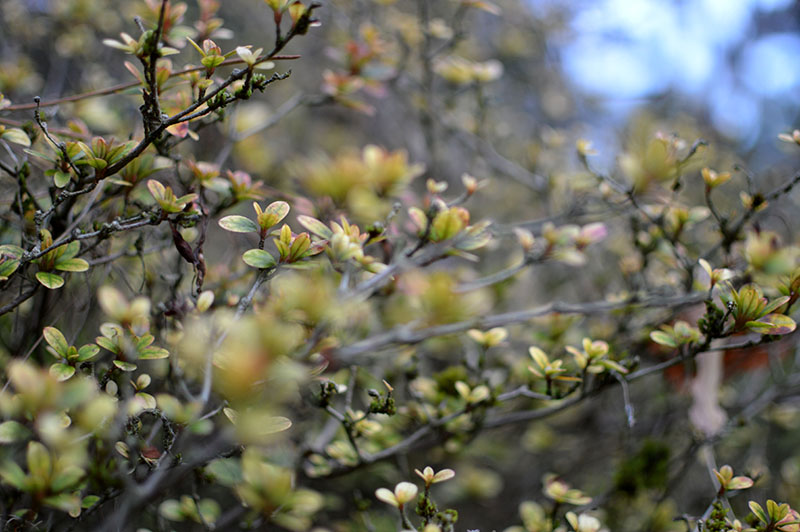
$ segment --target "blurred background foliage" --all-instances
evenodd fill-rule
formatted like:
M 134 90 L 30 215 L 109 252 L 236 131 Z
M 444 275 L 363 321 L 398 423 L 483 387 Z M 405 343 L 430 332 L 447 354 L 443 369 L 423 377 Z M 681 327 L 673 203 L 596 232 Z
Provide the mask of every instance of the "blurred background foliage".
M 381 328 L 411 322 L 433 325 L 560 300 L 592 301 L 642 290 L 667 294 L 687 285 L 668 240 L 631 215 L 628 205 L 606 201 L 613 192 L 592 173 L 608 173 L 629 184 L 653 209 L 673 208 L 671 226 L 685 256 L 699 257 L 720 238 L 712 225 L 698 223 L 709 214 L 690 210 L 703 204 L 702 166 L 733 173 L 728 192 L 716 199 L 721 210 L 742 210 L 738 190 L 771 190 L 793 174 L 799 148 L 776 137 L 797 128 L 800 109 L 800 12 L 793 2 L 769 1 L 469 1 L 343 0 L 325 3 L 317 12 L 322 25 L 284 51 L 302 59 L 273 62 L 276 73 L 291 70 L 291 77 L 227 111 L 222 121 L 196 127 L 200 139 L 179 143 L 172 153 L 210 189 L 235 182 L 256 196 L 290 201 L 293 212 L 329 221 L 343 214 L 363 228 L 398 214 L 393 204 L 417 205 L 438 181 L 457 197 L 465 172 L 485 183 L 468 206 L 471 223 L 491 219 L 494 238 L 479 254 L 480 264 L 448 259 L 428 272 L 410 271 L 380 301 L 332 309 L 336 281 L 322 274 L 294 273 L 278 278 L 256 321 L 235 326 L 230 346 L 237 360 L 223 361 L 215 391 L 234 400 L 248 401 L 242 383 L 265 369 L 257 345 L 274 357 L 299 349 L 312 325 L 330 319 L 342 321 L 336 341 L 347 344 Z M 595 497 L 605 526 L 614 531 L 683 531 L 678 515 L 701 515 L 714 495 L 702 436 L 690 419 L 692 361 L 666 376 L 654 375 L 629 385 L 636 423 L 629 427 L 621 390 L 612 390 L 546 420 L 480 431 L 480 420 L 438 445 L 330 479 L 303 479 L 326 498 L 319 523 L 335 530 L 392 530 L 397 520 L 373 499 L 375 488 L 393 484 L 416 467 L 440 464 L 457 472 L 440 490 L 440 506 L 459 509 L 458 529 L 500 529 L 523 521 L 518 509 L 524 501 L 541 501 L 543 475 L 553 471 Z M 700 315 L 655 308 L 584 317 L 555 315 L 508 327 L 509 339 L 481 354 L 469 337 L 452 335 L 390 350 L 353 378 L 333 361 L 326 374 L 330 381 L 364 390 L 392 383 L 408 401 L 404 408 L 457 400 L 454 383 L 469 380 L 477 358 L 484 355 L 488 386 L 530 382 L 528 346 L 532 344 L 557 357 L 586 337 L 606 339 L 616 357 L 645 365 L 666 359 L 668 351 L 648 341 L 651 326 L 681 318 L 694 322 Z M 138 36 L 134 16 L 152 24 L 155 3 L 102 0 L 4 0 L 0 5 L 0 92 L 16 106 L 39 96 L 45 101 L 134 81 L 117 50 L 101 43 L 124 32 Z M 791 373 L 798 348 L 792 339 L 739 360 L 731 352 L 718 400 L 736 427 L 713 444 L 717 460 L 759 480 L 750 498 L 800 501 L 800 415 L 797 384 L 751 418 L 746 410 L 778 374 Z M 213 38 L 226 54 L 239 44 L 270 46 L 273 16 L 260 0 L 226 0 L 213 20 L 197 22 L 206 1 L 188 1 L 165 30 L 167 44 L 182 51 L 171 58 L 175 71 L 201 59 L 185 38 Z M 757 220 L 746 241 L 733 243 L 714 265 L 787 274 L 798 266 L 797 190 Z M 605 223 L 609 235 L 602 246 L 591 246 L 477 290 L 458 294 L 457 286 L 518 263 L 523 257 L 513 227 L 524 227 L 540 237 L 546 225 Z M 73 119 L 76 135 L 138 136 L 140 90 L 133 88 L 43 109 L 51 126 L 66 128 Z M 101 318 L 85 299 L 53 294 L 29 327 L 10 314 L 1 318 L 5 359 L 30 349 L 30 333 L 53 323 L 90 342 Z M 160 312 L 183 313 L 179 300 L 160 297 L 176 280 L 169 271 L 180 267 L 173 250 L 161 248 L 145 260 L 124 258 L 103 271 L 108 280 L 149 295 Z M 235 282 L 249 271 L 238 259 L 244 241 L 210 224 L 207 281 L 224 305 L 234 306 L 247 287 Z M 271 458 L 279 462 L 320 426 L 320 416 L 278 385 L 263 396 L 295 423 L 292 435 L 273 446 Z M 187 322 L 182 336 L 162 316 L 156 324 L 169 348 L 180 352 L 187 377 L 202 380 L 203 349 L 211 340 L 208 321 Z M 407 420 L 391 418 L 380 435 L 365 438 L 373 452 L 397 442 Z M 3 242 L 10 241 L 16 218 L 11 208 L 14 184 L 3 183 Z M 680 191 L 671 191 L 675 164 L 700 137 L 708 141 L 684 167 Z M 274 374 L 304 381 L 304 370 L 287 363 Z M 329 453 L 346 461 L 352 451 L 341 437 Z M 10 110 L 2 119 L 31 121 L 31 110 Z M 143 232 L 143 248 L 158 247 L 164 236 Z M 229 212 L 253 217 L 247 201 Z M 98 248 L 96 257 L 126 249 L 112 245 Z M 413 226 L 403 211 L 397 224 L 413 234 Z M 143 186 L 131 192 L 133 202 L 148 196 Z M 731 501 L 739 514 L 746 512 L 742 496 Z M 159 365 L 151 374 L 164 379 L 169 367 Z M 180 514 L 176 500 L 161 515 Z M 306 493 L 309 508 L 323 505 Z M 581 138 L 593 143 L 576 150 Z

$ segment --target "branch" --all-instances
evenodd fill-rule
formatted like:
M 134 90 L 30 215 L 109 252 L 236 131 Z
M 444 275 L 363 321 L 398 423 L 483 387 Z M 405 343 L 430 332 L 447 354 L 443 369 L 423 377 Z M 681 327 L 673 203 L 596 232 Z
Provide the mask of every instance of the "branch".
M 40 285 L 38 283 L 28 290 L 28 291 L 21 294 L 14 300 L 12 302 L 0 307 L 0 316 L 1 316 L 13 310 L 21 304 L 31 298 L 35 294 L 38 289 Z
M 342 364 L 352 364 L 358 355 L 373 352 L 394 344 L 415 344 L 434 337 L 458 333 L 474 328 L 484 330 L 516 323 L 524 322 L 536 317 L 554 313 L 592 315 L 633 307 L 645 308 L 662 307 L 674 308 L 699 303 L 707 298 L 707 292 L 697 292 L 678 296 L 655 296 L 635 297 L 616 302 L 600 301 L 580 303 L 552 302 L 532 309 L 496 314 L 464 321 L 415 330 L 409 325 L 402 325 L 352 344 L 335 349 L 332 356 Z
M 75 95 L 42 102 L 38 105 L 42 107 L 46 107 L 59 105 L 63 103 L 67 103 L 79 101 L 86 99 L 110 95 L 143 85 L 140 81 L 135 81 L 120 84 Z M 206 71 L 205 66 L 187 68 L 170 73 L 170 78 L 200 71 Z M 2 111 L 20 111 L 33 109 L 38 106 L 34 103 L 28 104 L 18 104 L 5 107 Z M 269 58 L 270 61 L 292 60 L 299 59 L 301 55 L 275 55 Z M 232 58 L 224 61 L 220 66 L 227 66 L 241 64 L 245 62 L 238 58 Z M 79 135 L 70 130 L 63 130 L 64 132 L 53 130 L 54 132 L 67 135 L 77 136 Z M 9 125 L 20 125 L 23 123 L 10 123 L 11 121 L 7 119 L 0 119 L 4 123 L 9 123 Z

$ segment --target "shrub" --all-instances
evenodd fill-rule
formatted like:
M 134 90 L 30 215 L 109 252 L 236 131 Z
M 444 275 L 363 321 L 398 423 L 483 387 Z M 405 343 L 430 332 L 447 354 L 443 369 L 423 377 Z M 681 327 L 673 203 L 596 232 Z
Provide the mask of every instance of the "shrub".
M 778 500 L 797 498 L 798 461 L 785 442 L 797 437 L 796 306 L 800 285 L 796 234 L 772 224 L 797 210 L 791 196 L 800 173 L 773 184 L 736 170 L 724 142 L 698 139 L 699 126 L 675 122 L 679 135 L 655 133 L 669 122 L 642 115 L 613 165 L 595 164 L 592 145 L 567 128 L 532 127 L 522 111 L 532 101 L 557 123 L 553 93 L 564 80 L 542 77 L 535 40 L 520 24 L 547 24 L 528 15 L 523 5 L 470 0 L 318 3 L 293 0 L 237 3 L 227 23 L 216 0 L 113 3 L 70 0 L 49 4 L 9 0 L 2 9 L 15 75 L 0 76 L 0 173 L 7 200 L 0 231 L 1 351 L 0 497 L 7 530 L 230 530 L 234 529 L 451 531 L 480 526 L 532 532 L 622 530 L 799 530 L 798 513 Z M 63 88 L 75 96 L 22 103 L 31 93 L 54 94 Z M 737 355 L 745 357 L 746 374 L 724 375 Z M 732 497 L 755 485 L 768 489 L 743 500 Z M 105 85 L 124 70 L 136 81 Z M 107 88 L 77 92 L 100 79 Z M 756 367 L 766 353 L 770 373 Z M 800 144 L 797 131 L 781 140 Z

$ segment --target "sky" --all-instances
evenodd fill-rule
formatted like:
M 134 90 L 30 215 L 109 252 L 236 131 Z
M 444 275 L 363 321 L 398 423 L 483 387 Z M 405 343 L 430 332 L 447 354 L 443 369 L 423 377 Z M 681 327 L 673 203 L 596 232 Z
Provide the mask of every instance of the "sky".
M 672 90 L 688 101 L 708 106 L 713 125 L 744 144 L 753 144 L 759 136 L 781 132 L 798 124 L 790 124 L 797 118 L 800 107 L 800 36 L 798 15 L 790 11 L 795 2 L 791 0 L 595 0 L 591 2 L 576 2 L 570 26 L 573 37 L 560 51 L 562 65 L 568 76 L 579 90 L 606 103 L 611 108 L 620 109 L 633 108 L 647 98 Z M 767 29 L 756 27 L 756 17 L 771 18 Z M 547 0 L 531 0 L 534 10 L 547 4 Z

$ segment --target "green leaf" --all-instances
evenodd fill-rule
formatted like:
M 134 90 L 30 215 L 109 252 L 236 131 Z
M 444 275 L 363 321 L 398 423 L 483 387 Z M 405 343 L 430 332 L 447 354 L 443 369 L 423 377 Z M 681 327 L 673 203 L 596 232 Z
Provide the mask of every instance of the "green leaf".
M 59 260 L 55 263 L 54 267 L 58 270 L 62 271 L 75 272 L 83 272 L 89 270 L 89 264 L 86 260 L 78 258 L 72 258 L 64 260 Z
M 312 233 L 324 239 L 328 239 L 333 235 L 333 231 L 318 219 L 304 215 L 300 215 L 296 217 L 298 222 Z
M 42 271 L 36 273 L 35 277 L 41 284 L 47 288 L 51 289 L 55 289 L 59 288 L 64 285 L 64 279 L 58 275 L 48 272 L 40 272 Z
M 770 314 L 755 321 L 746 322 L 746 326 L 753 331 L 763 335 L 782 335 L 792 333 L 796 328 L 796 324 L 792 318 L 782 314 Z
M 43 502 L 47 505 L 69 513 L 73 516 L 75 515 L 79 515 L 80 511 L 80 497 L 74 494 L 68 494 L 64 493 L 59 495 L 45 498 Z
M 252 249 L 245 252 L 242 257 L 243 261 L 250 266 L 255 268 L 264 269 L 274 267 L 277 261 L 266 251 L 259 249 Z
M 784 296 L 775 299 L 766 306 L 762 311 L 764 314 L 768 314 L 780 307 L 786 303 L 790 300 L 790 296 Z
M 119 352 L 119 348 L 113 341 L 108 338 L 104 337 L 97 337 L 95 340 L 97 344 L 101 347 L 113 353 L 118 354 Z
M 11 244 L 0 245 L 0 254 L 12 257 L 16 259 L 20 259 L 24 253 L 24 251 L 21 247 Z
M 67 358 L 68 352 L 70 346 L 63 334 L 57 328 L 48 326 L 43 329 L 43 336 L 46 342 L 63 358 Z
M 242 470 L 240 460 L 235 458 L 222 458 L 211 461 L 205 468 L 205 472 L 213 476 L 216 481 L 223 486 L 232 487 L 242 482 L 243 478 Z
M 55 157 L 36 150 L 30 149 L 25 149 L 24 152 L 31 155 L 41 158 L 52 163 L 56 163 L 59 161 Z
M 160 515 L 164 518 L 171 521 L 182 521 L 185 519 L 181 505 L 176 499 L 169 499 L 162 502 L 158 510 Z
M 748 477 L 744 476 L 737 476 L 732 479 L 728 482 L 727 489 L 730 490 L 738 490 L 747 489 L 753 486 L 754 481 Z
M 652 331 L 650 334 L 650 338 L 656 343 L 670 347 L 677 347 L 678 345 L 674 338 L 666 332 L 662 331 Z
M 759 504 L 754 501 L 750 501 L 748 504 L 751 511 L 760 521 L 764 523 L 768 523 L 769 519 L 767 515 Z
M 137 339 L 135 343 L 136 349 L 137 351 L 141 351 L 148 347 L 153 343 L 155 339 L 152 334 L 146 333 Z
M 0 466 L 0 476 L 6 483 L 11 485 L 21 491 L 25 491 L 27 484 L 27 477 L 25 473 L 17 463 L 11 460 L 5 460 Z
M 28 428 L 16 421 L 10 420 L 12 421 L 7 421 L 0 424 L 0 444 L 9 444 L 29 438 L 33 434 Z
M 81 480 L 85 473 L 83 469 L 77 466 L 71 465 L 73 466 L 68 466 L 55 475 L 50 484 L 51 490 L 55 492 L 63 491 L 72 487 Z
M 95 505 L 100 499 L 100 497 L 95 495 L 88 495 L 82 499 L 81 506 L 82 508 L 87 509 Z
M 7 258 L 0 263 L 0 281 L 6 280 L 18 269 L 20 262 L 19 260 Z
M 56 187 L 61 188 L 65 187 L 71 180 L 71 174 L 68 172 L 58 171 L 58 170 L 53 173 L 54 183 Z
M 66 364 L 60 363 L 53 363 L 49 369 L 49 373 L 59 381 L 63 381 L 67 380 L 74 375 L 76 369 L 72 366 Z
M 24 131 L 20 129 L 16 128 L 9 128 L 4 131 L 0 137 L 1 138 L 9 142 L 12 142 L 29 148 L 31 144 L 30 139 Z
M 25 254 L 25 250 L 20 247 L 13 244 L 4 244 L 0 246 L 0 255 L 6 255 L 7 257 L 11 257 L 15 259 L 20 259 Z
M 260 433 L 266 435 L 281 432 L 289 429 L 292 425 L 292 421 L 288 418 L 281 416 L 271 416 L 273 417 L 266 418 L 260 427 Z
M 80 250 L 80 241 L 75 240 L 64 246 L 59 257 L 56 259 L 56 263 L 74 258 L 78 254 Z
M 50 454 L 46 447 L 41 443 L 36 441 L 32 441 L 28 443 L 27 452 L 27 463 L 30 476 L 43 485 L 48 481 L 51 473 L 51 468 L 52 464 Z
M 75 358 L 75 362 L 83 362 L 89 360 L 93 358 L 98 354 L 100 349 L 97 345 L 91 344 L 87 344 L 78 349 L 78 354 Z
M 167 358 L 169 356 L 169 352 L 166 349 L 158 347 L 149 347 L 139 351 L 139 360 L 154 360 Z
M 136 371 L 137 367 L 135 364 L 129 362 L 118 360 L 114 360 L 113 363 L 116 367 L 123 371 L 128 372 Z
M 166 188 L 160 182 L 150 179 L 147 183 L 147 187 L 154 199 L 158 202 L 162 201 L 166 193 Z
M 259 231 L 259 226 L 252 220 L 246 217 L 238 215 L 230 215 L 219 220 L 218 224 L 224 229 L 228 231 L 240 233 L 256 232 Z
M 288 203 L 284 201 L 276 201 L 267 206 L 267 207 L 259 218 L 259 223 L 262 229 L 266 230 L 283 220 L 288 214 L 290 210 L 290 207 Z

